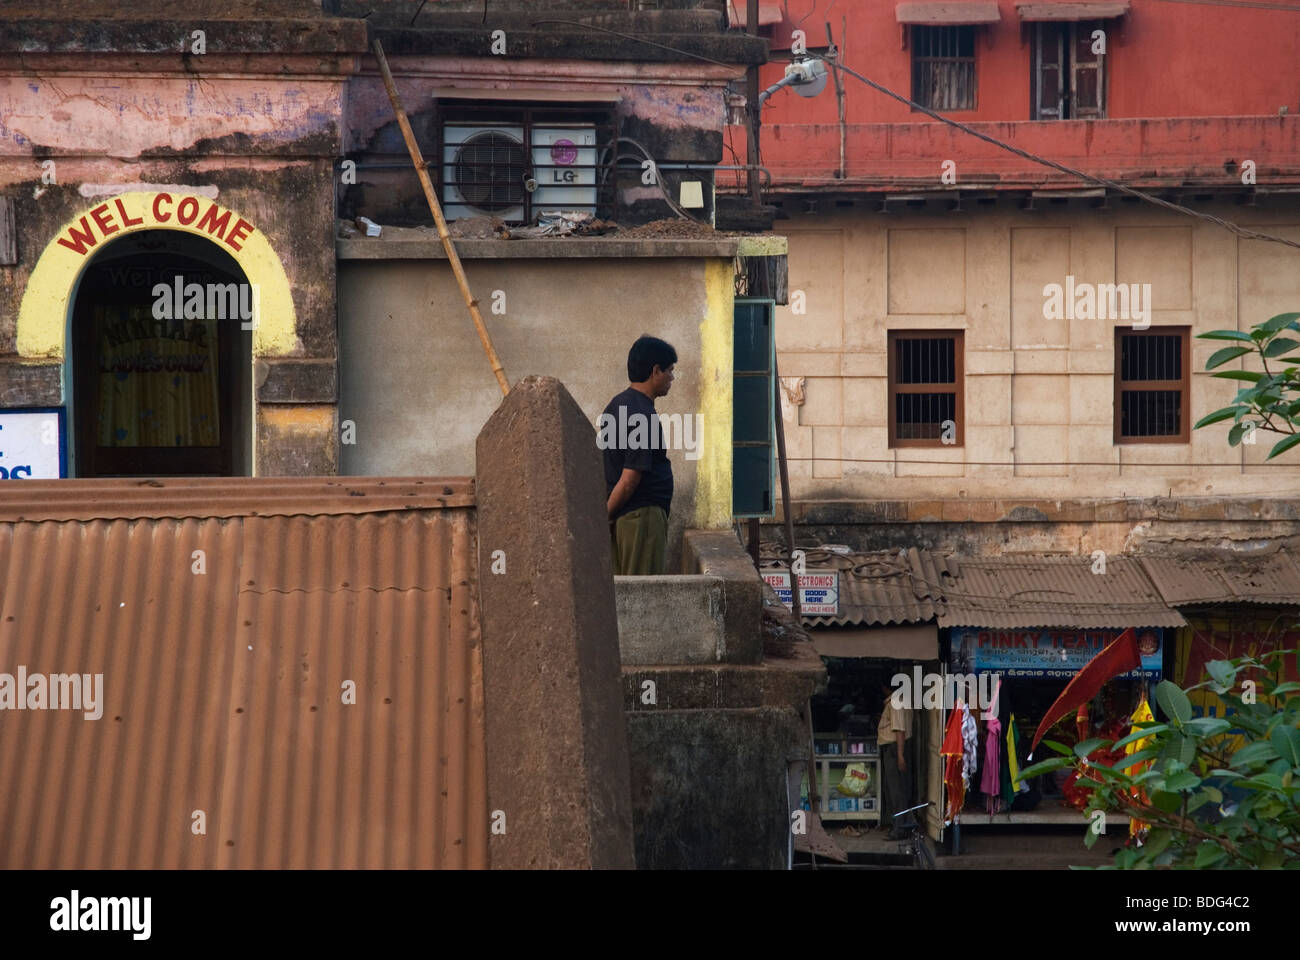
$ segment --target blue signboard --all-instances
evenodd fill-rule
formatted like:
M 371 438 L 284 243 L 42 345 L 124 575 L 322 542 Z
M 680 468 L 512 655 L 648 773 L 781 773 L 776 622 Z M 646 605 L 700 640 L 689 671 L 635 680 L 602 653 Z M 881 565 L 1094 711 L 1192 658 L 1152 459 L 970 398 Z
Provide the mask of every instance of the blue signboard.
M 999 629 L 962 627 L 951 630 L 953 668 L 961 672 L 995 672 L 1008 677 L 1034 677 L 1071 678 L 1094 656 L 1123 632 L 1119 629 L 1074 630 L 1070 629 Z M 1158 628 L 1138 628 L 1137 633 L 1142 669 L 1123 675 L 1157 680 L 1161 677 L 1164 631 Z

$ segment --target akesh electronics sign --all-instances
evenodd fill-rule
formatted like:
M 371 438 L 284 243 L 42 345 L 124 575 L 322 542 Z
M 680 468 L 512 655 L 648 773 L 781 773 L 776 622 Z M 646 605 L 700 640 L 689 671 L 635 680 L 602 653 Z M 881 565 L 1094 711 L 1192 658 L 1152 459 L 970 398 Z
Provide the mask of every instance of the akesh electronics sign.
M 964 662 L 973 672 L 996 672 L 1009 677 L 1036 677 L 1071 678 L 1093 657 L 1123 632 L 1119 629 L 1076 630 L 1060 629 L 1008 630 L 964 627 L 953 628 L 950 635 L 955 662 Z M 1159 680 L 1162 667 L 1163 632 L 1160 628 L 1138 628 L 1137 632 L 1142 668 L 1124 675 Z

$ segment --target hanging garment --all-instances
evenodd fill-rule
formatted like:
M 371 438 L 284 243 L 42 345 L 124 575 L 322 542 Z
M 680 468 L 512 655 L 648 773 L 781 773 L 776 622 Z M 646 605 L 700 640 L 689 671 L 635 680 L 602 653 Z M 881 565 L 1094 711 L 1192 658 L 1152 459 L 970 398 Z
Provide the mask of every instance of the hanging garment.
M 962 714 L 962 730 L 963 762 L 962 777 L 965 784 L 969 786 L 978 766 L 978 732 L 976 723 L 967 705 L 963 701 L 959 706 Z
M 999 812 L 1001 804 L 1001 794 L 999 773 L 1001 758 L 1001 725 L 995 716 L 990 716 L 986 721 L 987 730 L 984 765 L 981 781 L 981 790 L 986 796 L 986 811 L 991 814 Z
M 962 733 L 963 715 L 960 709 L 954 708 L 949 717 L 940 753 L 944 760 L 944 780 L 948 801 L 944 816 L 946 825 L 958 817 L 965 801 L 965 784 L 962 774 L 964 751 Z
M 1022 792 L 1027 792 L 1029 788 L 1020 778 L 1019 745 L 1015 715 L 1011 714 L 1007 727 L 1006 740 L 1010 787 L 1013 795 Z
M 1132 726 L 1130 732 L 1137 732 L 1137 724 L 1154 722 L 1154 717 L 1147 700 L 1144 695 L 1141 702 L 1130 718 Z M 1130 818 L 1130 837 L 1136 838 L 1139 845 L 1145 838 L 1149 824 L 1136 818 Z M 1143 749 L 1152 742 L 1153 737 L 1144 737 L 1126 745 L 1124 749 L 1125 755 L 1129 756 Z M 1150 760 L 1133 765 L 1125 771 L 1131 777 L 1136 777 L 1149 768 Z M 1144 789 L 1139 786 L 1131 789 L 1130 796 L 1144 804 L 1149 801 Z

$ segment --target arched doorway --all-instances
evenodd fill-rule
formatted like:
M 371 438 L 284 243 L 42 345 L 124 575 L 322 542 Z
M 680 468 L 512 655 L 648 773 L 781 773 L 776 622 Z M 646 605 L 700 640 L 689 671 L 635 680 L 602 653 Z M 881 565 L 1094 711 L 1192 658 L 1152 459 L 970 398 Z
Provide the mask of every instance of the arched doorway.
M 213 242 L 183 230 L 138 230 L 106 244 L 87 265 L 77 285 L 68 334 L 75 475 L 80 476 L 247 475 L 250 471 L 252 329 L 256 292 L 235 259 Z

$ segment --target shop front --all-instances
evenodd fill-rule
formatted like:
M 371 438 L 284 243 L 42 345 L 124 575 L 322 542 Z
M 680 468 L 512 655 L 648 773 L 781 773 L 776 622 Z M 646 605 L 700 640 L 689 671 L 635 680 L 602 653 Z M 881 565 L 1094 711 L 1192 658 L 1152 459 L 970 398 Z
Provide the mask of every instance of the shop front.
M 977 762 L 960 816 L 961 823 L 1079 823 L 1086 795 L 1074 787 L 1074 778 L 1065 771 L 1024 781 L 1016 779 L 1012 771 L 1029 765 L 1029 746 L 1044 715 L 1063 690 L 1088 661 L 1124 631 L 1116 627 L 1090 629 L 1038 627 L 1020 629 L 961 627 L 949 630 L 949 653 L 946 663 L 955 693 L 963 694 L 976 726 Z M 1116 740 L 1128 733 L 1133 715 L 1144 699 L 1154 705 L 1154 686 L 1165 674 L 1165 658 L 1174 631 L 1159 627 L 1136 628 L 1142 667 L 1110 679 L 1083 710 L 1065 717 L 1049 728 L 1044 737 L 1070 747 L 1093 736 Z M 1048 749 L 1040 747 L 1036 759 L 1044 759 Z M 991 729 L 996 750 L 989 750 Z M 989 773 L 990 762 L 998 763 L 996 771 Z

